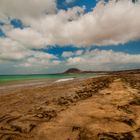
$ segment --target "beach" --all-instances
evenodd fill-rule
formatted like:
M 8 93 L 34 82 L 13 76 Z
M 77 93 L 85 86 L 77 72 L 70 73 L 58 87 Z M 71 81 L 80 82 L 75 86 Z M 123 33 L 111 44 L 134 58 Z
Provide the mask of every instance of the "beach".
M 52 81 L 43 80 L 37 81 L 28 81 L 18 84 L 17 83 L 8 85 L 3 84 L 0 89 L 0 140 L 106 140 L 140 140 L 140 73 L 134 72 L 135 73 L 111 74 L 106 76 L 102 76 L 93 78 L 82 78 L 80 79 L 76 78 L 64 79 Z

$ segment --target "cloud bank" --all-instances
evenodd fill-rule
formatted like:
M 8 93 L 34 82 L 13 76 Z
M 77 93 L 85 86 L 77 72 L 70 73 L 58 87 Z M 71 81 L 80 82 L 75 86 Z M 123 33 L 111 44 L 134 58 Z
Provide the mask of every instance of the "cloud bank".
M 76 66 L 82 69 L 87 70 L 112 70 L 131 69 L 136 67 L 134 66 L 139 66 L 140 62 L 140 54 L 131 54 L 120 52 L 115 52 L 111 50 L 108 51 L 104 50 L 93 50 L 91 51 L 87 51 L 82 55 L 74 57 L 72 57 L 68 58 L 66 62 L 70 67 L 74 67 Z
M 74 66 L 78 66 L 83 69 L 85 68 L 94 69 L 92 68 L 99 69 L 105 68 L 110 70 L 116 68 L 120 69 L 124 66 L 125 67 L 134 67 L 140 63 L 140 55 L 129 54 L 121 53 L 110 51 L 97 51 L 83 52 L 82 50 L 78 52 L 63 52 L 62 56 L 64 60 L 62 60 L 56 56 L 45 52 L 33 51 L 34 48 L 44 48 L 48 47 L 52 45 L 58 45 L 62 47 L 66 45 L 72 45 L 79 48 L 83 47 L 87 48 L 94 45 L 98 46 L 113 45 L 123 44 L 132 41 L 140 39 L 140 0 L 134 3 L 130 0 L 122 0 L 118 1 L 114 0 L 108 2 L 100 1 L 97 4 L 90 12 L 85 12 L 85 6 L 81 7 L 76 6 L 67 10 L 57 9 L 57 0 L 30 0 L 26 1 L 20 0 L 0 0 L 0 20 L 5 24 L 0 26 L 6 37 L 0 38 L 0 62 L 5 64 L 10 62 L 14 62 L 12 67 L 32 67 L 32 66 L 36 67 L 51 68 L 58 65 L 60 67 L 63 65 L 67 67 Z M 14 28 L 10 23 L 10 19 L 20 19 L 24 26 L 23 30 L 19 28 Z M 72 1 L 67 0 L 67 4 Z
M 27 29 L 19 30 L 12 29 L 7 32 L 8 38 L 15 38 L 16 35 L 30 34 L 29 36 L 39 36 L 43 38 L 42 43 L 44 45 L 66 45 L 71 44 L 77 46 L 105 45 L 114 45 L 126 43 L 135 40 L 140 39 L 140 15 L 139 17 L 140 9 L 140 2 L 133 3 L 129 0 L 124 0 L 116 2 L 112 1 L 106 3 L 102 1 L 98 2 L 95 8 L 91 12 L 85 13 L 84 7 L 77 7 L 71 8 L 67 10 L 61 10 L 57 9 L 57 12 L 53 13 L 56 9 L 56 5 L 55 0 L 49 1 L 51 0 L 42 0 L 41 2 L 37 0 L 31 0 L 27 3 L 20 0 L 14 0 L 14 2 L 9 0 L 2 0 L 0 3 L 0 13 L 5 16 L 9 17 L 18 18 L 22 20 L 22 22 L 30 28 L 28 31 Z M 46 14 L 48 10 L 52 14 Z M 26 35 L 25 37 L 25 43 L 27 40 Z M 31 37 L 29 41 L 32 42 L 32 37 Z M 29 30 L 32 30 L 30 33 L 29 34 Z M 24 42 L 24 37 L 22 39 Z M 16 4 L 20 6 L 16 6 Z
M 26 1 L 22 0 L 1 0 L 0 3 L 0 18 L 4 18 L 2 17 L 8 18 L 12 18 L 23 19 L 23 20 L 27 18 L 38 18 L 43 15 L 47 13 L 53 13 L 55 12 L 57 8 L 56 7 L 56 0 L 30 0 Z

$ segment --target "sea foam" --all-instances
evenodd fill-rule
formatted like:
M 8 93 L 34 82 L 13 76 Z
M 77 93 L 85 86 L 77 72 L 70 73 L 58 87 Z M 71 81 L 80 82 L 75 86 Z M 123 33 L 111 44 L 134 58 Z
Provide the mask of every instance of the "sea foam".
M 74 80 L 74 78 L 69 78 L 65 79 L 60 79 L 54 82 L 63 82 L 67 81 Z

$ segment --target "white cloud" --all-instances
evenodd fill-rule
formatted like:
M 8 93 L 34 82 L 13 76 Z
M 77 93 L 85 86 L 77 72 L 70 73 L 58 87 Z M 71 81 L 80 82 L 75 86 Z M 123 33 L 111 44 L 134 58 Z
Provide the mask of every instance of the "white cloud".
M 10 39 L 4 38 L 0 38 L 0 60 L 3 61 L 17 61 L 21 59 L 24 59 L 27 55 L 28 57 L 28 53 L 27 49 L 26 49 L 21 45 L 15 41 L 14 41 Z
M 91 12 L 87 13 L 84 14 L 84 9 L 79 7 L 75 7 L 67 11 L 61 10 L 57 12 L 59 13 L 52 15 L 48 15 L 44 16 L 38 20 L 38 22 L 37 23 L 34 19 L 29 21 L 32 28 L 42 33 L 47 39 L 47 41 L 48 45 L 52 45 L 56 44 L 63 45 L 72 44 L 78 46 L 102 45 L 115 45 L 121 43 L 125 43 L 134 40 L 140 39 L 140 15 L 139 17 L 140 9 L 140 4 L 136 3 L 136 4 L 132 3 L 128 0 L 123 0 L 125 1 L 119 1 L 117 2 L 111 1 L 107 4 L 99 3 L 97 5 Z
M 74 8 L 67 10 L 69 11 L 61 10 L 56 14 L 51 14 L 44 16 L 42 16 L 38 19 L 28 18 L 23 22 L 28 25 L 30 26 L 28 28 L 20 29 L 15 29 L 9 24 L 4 25 L 3 28 L 8 38 L 10 38 L 27 47 L 32 48 L 42 48 L 48 45 L 53 45 L 58 44 L 54 42 L 54 38 L 60 40 L 59 37 L 59 33 L 61 29 L 63 29 L 62 25 L 65 23 L 69 22 L 67 21 L 77 20 L 83 15 L 84 11 L 84 9 L 79 7 L 74 7 Z
M 70 51 L 65 51 L 62 53 L 62 57 L 69 57 L 82 55 L 83 51 L 84 50 L 79 50 L 74 52 Z
M 121 52 L 115 52 L 111 50 L 107 51 L 103 50 L 96 50 L 92 51 L 86 51 L 85 54 L 77 57 L 74 57 L 68 58 L 66 64 L 69 66 L 74 66 L 87 70 L 115 70 L 129 68 L 129 69 L 134 68 L 134 67 L 139 65 L 140 63 L 140 54 L 129 54 Z
M 1 27 L 5 33 L 7 37 L 5 38 L 0 38 L 0 63 L 4 63 L 12 61 L 16 61 L 13 65 L 19 66 L 20 68 L 24 66 L 29 67 L 35 66 L 41 69 L 41 67 L 49 68 L 53 66 L 55 71 L 55 65 L 74 66 L 78 66 L 84 69 L 113 69 L 117 68 L 120 69 L 124 67 L 132 67 L 133 63 L 135 66 L 140 64 L 140 55 L 121 53 L 110 51 L 90 51 L 84 52 L 80 50 L 75 52 L 65 52 L 61 55 L 68 61 L 60 61 L 56 56 L 43 52 L 32 51 L 32 48 L 41 48 L 46 47 L 49 45 L 67 45 L 71 44 L 78 47 L 87 47 L 93 45 L 113 45 L 122 44 L 131 41 L 135 40 L 140 39 L 140 0 L 135 4 L 128 0 L 122 0 L 117 2 L 114 0 L 107 3 L 100 1 L 97 5 L 91 12 L 85 13 L 85 7 L 78 7 L 76 6 L 67 10 L 61 10 L 57 9 L 56 0 L 30 0 L 26 1 L 20 0 L 0 0 L 0 19 L 6 23 L 5 25 Z M 11 26 L 9 22 L 8 17 L 13 18 L 17 18 L 21 20 L 28 28 L 20 29 L 15 29 Z
M 72 44 L 78 46 L 104 45 L 115 45 L 121 43 L 121 44 L 134 40 L 140 39 L 140 15 L 139 17 L 140 9 L 140 5 L 139 1 L 135 4 L 131 2 L 128 0 L 125 0 L 121 1 L 117 1 L 119 2 L 111 1 L 108 3 L 104 4 L 103 2 L 99 2 L 92 12 L 84 13 L 84 8 L 76 7 L 72 8 L 67 11 L 63 10 L 59 10 L 57 14 L 51 15 L 42 16 L 38 21 L 32 19 L 28 20 L 28 24 L 34 29 L 32 30 L 36 30 L 39 32 L 45 37 L 47 38 L 47 44 L 50 45 L 54 45 L 56 44 L 61 45 L 65 45 Z
M 37 0 L 32 4 L 30 2 L 34 0 L 30 0 L 27 7 L 31 10 L 26 10 L 21 12 L 19 8 L 23 3 L 23 8 L 26 2 L 14 0 L 15 3 L 20 6 L 17 6 L 16 13 L 13 13 L 13 15 L 20 14 L 19 18 L 21 18 L 24 24 L 29 25 L 29 29 L 17 30 L 11 30 L 7 32 L 8 36 L 13 39 L 13 38 L 20 41 L 24 44 L 32 45 L 36 47 L 44 45 L 53 45 L 57 44 L 61 46 L 71 44 L 77 46 L 105 45 L 113 45 L 122 44 L 134 40 L 140 39 L 140 15 L 139 17 L 140 9 L 140 2 L 134 3 L 130 2 L 130 0 L 126 0 L 115 2 L 116 1 L 111 1 L 108 3 L 99 2 L 92 12 L 84 13 L 84 8 L 78 7 L 71 8 L 66 11 L 64 10 L 58 10 L 57 13 L 47 15 L 43 12 L 38 11 L 37 5 L 40 4 L 40 7 L 43 9 L 41 6 L 45 7 L 44 9 L 47 9 L 47 7 L 52 7 L 48 4 L 55 3 L 54 0 L 52 2 L 43 0 L 41 2 Z M 1 13 L 5 13 L 4 10 L 6 8 L 13 11 L 14 4 L 8 4 L 6 2 L 12 3 L 7 0 L 2 0 L 0 6 L 4 7 L 0 9 Z M 37 12 L 38 14 L 38 18 L 33 16 Z M 12 15 L 12 11 L 7 13 Z M 23 13 L 24 18 L 23 19 L 21 13 Z M 23 36 L 23 39 L 19 38 Z M 15 37 L 18 36 L 20 37 Z
M 72 67 L 76 67 L 85 70 L 109 70 L 128 69 L 135 68 L 135 67 L 139 68 L 140 60 L 140 54 L 129 54 L 121 52 L 108 51 L 102 50 L 98 50 L 86 51 L 80 50 L 73 52 L 64 52 L 62 56 L 65 57 L 65 60 L 61 60 L 57 57 L 55 55 L 49 54 L 46 52 L 32 51 L 31 49 L 27 48 L 13 40 L 7 39 L 8 38 L 4 38 L 0 39 L 0 65 L 3 64 L 0 70 L 0 72 L 7 63 L 6 70 L 7 68 L 6 72 L 12 73 L 12 71 L 7 71 L 12 68 L 13 69 L 13 73 L 16 73 L 19 69 L 18 73 L 25 73 L 23 72 L 29 73 L 38 72 L 36 73 L 59 72 L 57 71 L 58 69 L 61 73 L 65 67 L 65 69 Z
M 28 18 L 37 18 L 45 14 L 46 13 L 54 13 L 56 10 L 56 0 L 27 0 L 29 1 L 23 0 L 0 0 L 0 17 L 8 17 L 21 19 Z
M 55 65 L 59 63 L 56 56 L 45 52 L 34 51 L 30 49 L 25 47 L 19 43 L 13 40 L 5 38 L 0 38 L 0 64 L 5 64 L 11 62 L 13 63 L 13 66 L 23 67 L 34 67 L 32 66 L 41 67 L 48 67 L 55 64 Z
M 43 37 L 41 33 L 40 33 L 35 30 L 30 29 L 32 28 L 26 28 L 24 29 L 12 29 L 8 31 L 7 32 L 7 36 L 12 39 L 20 43 L 26 47 L 31 48 L 42 48 L 47 44 L 46 42 L 47 38 Z
M 140 9 L 140 4 L 133 4 L 125 0 L 126 1 L 120 1 L 116 3 L 112 2 L 108 4 L 104 5 L 100 2 L 95 9 L 91 12 L 88 13 L 83 16 L 77 21 L 75 21 L 65 24 L 63 29 L 60 33 L 60 36 L 63 41 L 62 43 L 67 44 L 67 42 L 71 44 L 83 46 L 92 45 L 92 44 L 101 45 L 109 45 L 114 44 L 125 43 L 129 41 L 139 39 L 140 37 L 140 15 L 139 17 Z M 68 36 L 65 35 L 69 34 L 68 35 Z
M 62 55 L 62 57 L 69 57 L 74 55 L 73 52 L 65 51 L 67 52 L 63 52 Z

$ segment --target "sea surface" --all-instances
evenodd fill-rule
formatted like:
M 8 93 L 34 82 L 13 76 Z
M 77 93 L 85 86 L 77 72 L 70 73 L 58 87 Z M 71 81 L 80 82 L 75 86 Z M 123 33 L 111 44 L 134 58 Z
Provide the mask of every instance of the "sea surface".
M 39 80 L 46 79 L 50 80 L 52 79 L 56 80 L 61 79 L 78 78 L 86 78 L 99 76 L 100 75 L 96 74 L 90 73 L 92 74 L 49 74 L 33 75 L 0 75 L 0 83 L 16 81 L 31 80 Z

